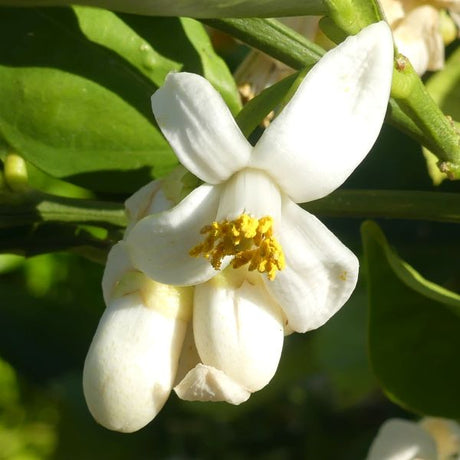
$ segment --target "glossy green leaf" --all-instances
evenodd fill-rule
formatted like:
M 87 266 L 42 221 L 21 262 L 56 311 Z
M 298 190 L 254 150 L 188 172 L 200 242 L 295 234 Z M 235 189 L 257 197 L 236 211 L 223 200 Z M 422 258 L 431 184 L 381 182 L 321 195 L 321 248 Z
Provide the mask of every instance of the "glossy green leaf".
M 212 83 L 215 88 L 220 92 L 234 113 L 238 112 L 241 107 L 238 91 L 233 78 L 225 62 L 216 54 L 206 31 L 200 23 L 190 18 L 157 18 L 137 16 L 125 14 L 115 14 L 110 11 L 83 7 L 74 7 L 81 30 L 87 38 L 96 43 L 112 50 L 152 81 L 157 87 L 162 84 L 167 74 L 171 71 L 187 71 L 201 74 Z
M 33 164 L 49 174 L 96 190 L 130 192 L 152 178 L 152 167 L 167 168 L 173 166 L 176 161 L 168 145 L 154 125 L 150 110 L 149 97 L 156 87 L 144 77 L 135 73 L 132 67 L 111 51 L 88 40 L 81 32 L 75 14 L 70 10 L 42 9 L 27 10 L 7 9 L 0 15 L 0 100 L 0 132 L 12 147 Z
M 150 180 L 168 172 L 177 162 L 172 150 L 155 125 L 149 98 L 170 70 L 185 70 L 204 74 L 221 92 L 236 112 L 239 103 L 232 77 L 222 60 L 215 54 L 202 26 L 194 20 L 174 18 L 164 19 L 119 15 L 106 11 L 79 7 L 74 9 L 3 9 L 0 21 L 0 135 L 22 156 L 48 174 L 97 191 L 120 192 L 132 192 Z
M 460 347 L 460 296 L 423 278 L 418 272 L 400 258 L 389 246 L 380 228 L 374 222 L 365 222 L 362 228 L 362 233 L 365 255 L 365 263 L 368 277 L 370 306 L 369 339 L 370 360 L 375 373 L 388 396 L 400 405 L 419 413 L 454 418 L 460 418 L 460 401 L 457 383 L 460 377 L 460 362 L 458 358 Z

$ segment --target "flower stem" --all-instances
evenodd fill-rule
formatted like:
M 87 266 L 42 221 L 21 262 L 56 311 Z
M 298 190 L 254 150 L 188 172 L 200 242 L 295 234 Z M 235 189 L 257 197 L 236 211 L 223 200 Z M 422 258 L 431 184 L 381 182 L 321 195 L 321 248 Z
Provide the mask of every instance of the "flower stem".
M 23 193 L 9 193 L 4 191 L 0 191 L 0 228 L 8 228 L 45 222 L 55 222 L 101 226 L 105 228 L 124 227 L 126 222 L 123 205 L 118 203 L 88 200 L 55 196 L 34 190 Z

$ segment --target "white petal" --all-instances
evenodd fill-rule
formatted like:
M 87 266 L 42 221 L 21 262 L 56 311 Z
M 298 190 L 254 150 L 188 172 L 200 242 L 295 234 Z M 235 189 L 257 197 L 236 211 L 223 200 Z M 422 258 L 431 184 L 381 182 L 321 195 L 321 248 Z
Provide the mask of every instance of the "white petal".
M 206 79 L 198 75 L 189 73 L 170 73 L 162 87 L 156 91 L 152 97 L 152 108 L 157 122 L 163 133 L 174 150 L 179 160 L 189 171 L 207 183 L 216 184 L 225 180 L 238 170 L 247 165 L 252 148 L 242 134 L 225 103 L 219 94 Z
M 153 419 L 165 403 L 172 387 L 176 372 L 179 355 L 185 333 L 187 322 L 164 316 L 159 312 L 143 306 L 139 295 L 132 294 L 115 300 L 104 312 L 86 358 L 83 374 L 83 387 L 86 400 L 91 413 L 99 423 L 109 429 L 124 432 L 133 432 L 143 427 Z
M 130 271 L 134 270 L 133 263 L 132 265 L 127 247 L 125 241 L 120 241 L 112 247 L 109 253 L 103 275 L 102 282 L 102 287 L 104 300 L 107 306 L 110 302 L 115 288 L 125 274 Z
M 127 199 L 125 202 L 126 213 L 128 218 L 128 225 L 125 234 L 125 238 L 135 224 L 144 217 L 151 214 L 160 212 L 171 208 L 174 204 L 165 197 L 163 190 L 163 180 L 155 180 L 144 186 Z
M 156 281 L 167 284 L 182 285 L 194 285 L 208 280 L 217 273 L 205 257 L 193 257 L 189 255 L 189 251 L 204 239 L 200 232 L 201 228 L 215 220 L 219 201 L 220 191 L 218 186 L 202 185 L 189 194 L 184 200 L 171 210 L 144 218 L 134 227 L 128 236 L 127 242 L 133 263 L 137 268 Z
M 325 196 L 341 185 L 368 153 L 380 131 L 386 111 L 390 90 L 393 67 L 393 45 L 391 33 L 386 23 L 381 22 L 367 27 L 354 37 L 350 37 L 337 47 L 326 54 L 308 74 L 289 103 L 264 133 L 254 149 L 250 165 L 268 171 L 282 189 L 296 202 L 311 201 Z
M 279 189 L 267 174 L 260 170 L 248 169 L 243 169 L 222 185 L 222 191 L 216 220 L 220 221 L 224 219 L 234 219 L 244 213 L 258 219 L 267 216 L 271 216 L 276 223 L 279 219 L 281 211 L 281 197 Z
M 390 419 L 383 424 L 371 446 L 367 460 L 414 460 L 419 459 L 434 460 L 438 458 L 436 447 L 433 439 L 420 427 L 416 423 L 400 419 Z
M 231 404 L 238 405 L 246 401 L 249 397 L 251 393 L 232 380 L 221 371 L 212 367 L 199 364 L 191 370 L 179 384 L 174 389 L 176 393 L 181 399 L 191 401 L 211 401 L 215 402 L 222 401 L 227 402 Z
M 284 270 L 278 272 L 274 281 L 266 280 L 266 287 L 278 302 L 282 308 L 288 320 L 289 327 L 298 332 L 305 332 L 319 327 L 338 311 L 350 296 L 357 282 L 359 266 L 356 256 L 347 248 L 315 217 L 302 209 L 287 198 L 283 204 L 283 211 L 280 234 L 280 242 L 284 252 L 286 261 L 286 266 Z
M 193 322 L 195 341 L 202 363 L 223 371 L 230 378 L 251 392 L 257 391 L 267 385 L 276 371 L 282 350 L 284 336 L 283 327 L 283 316 L 279 307 L 266 292 L 260 275 L 255 275 L 259 282 L 255 286 L 245 279 L 241 280 L 231 278 L 235 269 L 230 268 L 207 283 L 195 287 Z

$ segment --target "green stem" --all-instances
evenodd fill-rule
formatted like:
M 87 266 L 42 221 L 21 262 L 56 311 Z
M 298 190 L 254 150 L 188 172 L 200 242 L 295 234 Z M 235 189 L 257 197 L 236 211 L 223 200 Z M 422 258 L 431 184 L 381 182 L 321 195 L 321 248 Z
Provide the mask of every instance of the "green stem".
M 0 196 L 0 228 L 14 227 L 44 222 L 53 222 L 92 225 L 108 228 L 118 227 L 122 228 L 126 226 L 126 218 L 123 205 L 117 203 L 61 197 L 39 192 L 35 190 L 21 194 L 7 193 L 3 192 Z
M 421 80 L 416 74 L 406 57 L 397 55 L 397 67 L 393 76 L 393 84 L 392 91 L 393 99 L 398 105 L 401 111 L 410 118 L 423 134 L 423 144 L 442 160 L 439 166 L 441 171 L 446 173 L 451 180 L 460 178 L 460 140 L 455 128 L 449 118 L 445 116 L 439 107 L 434 101 Z
M 301 205 L 312 213 L 322 216 L 341 217 L 408 219 L 460 223 L 460 195 L 455 193 L 389 190 L 339 190 L 320 200 Z M 22 226 L 42 224 L 96 225 L 108 229 L 122 229 L 127 225 L 123 205 L 118 203 L 66 198 L 40 194 L 47 198 L 38 202 L 36 209 L 30 201 L 25 204 L 16 203 L 0 207 L 0 227 L 5 229 Z
M 256 18 L 252 19 L 206 19 L 200 21 L 210 26 L 228 33 L 235 37 L 296 69 L 302 69 L 308 66 L 312 66 L 326 53 L 321 47 L 313 43 L 280 22 L 273 19 L 265 19 Z
M 460 223 L 460 195 L 455 193 L 428 192 L 416 191 L 376 190 L 340 190 L 320 200 L 301 205 L 303 208 L 314 214 L 322 216 L 333 217 L 379 218 L 403 219 L 434 221 L 443 222 Z

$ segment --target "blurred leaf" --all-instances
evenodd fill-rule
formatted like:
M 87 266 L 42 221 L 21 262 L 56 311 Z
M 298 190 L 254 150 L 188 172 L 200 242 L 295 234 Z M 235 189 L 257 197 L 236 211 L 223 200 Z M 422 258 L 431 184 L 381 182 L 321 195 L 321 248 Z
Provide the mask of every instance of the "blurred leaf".
M 170 70 L 187 70 L 204 74 L 221 92 L 235 112 L 239 104 L 233 80 L 223 61 L 216 55 L 202 26 L 194 20 L 173 18 L 168 19 L 144 18 L 126 15 L 118 16 L 107 11 L 79 7 L 74 9 L 3 9 L 0 19 L 0 135 L 27 160 L 50 175 L 93 190 L 125 193 L 132 192 L 156 176 L 162 176 L 178 163 L 170 147 L 155 125 L 149 98 Z
M 7 272 L 13 271 L 20 267 L 23 263 L 24 261 L 24 257 L 18 255 L 10 254 L 0 254 L 0 274 L 9 273 Z
M 392 251 L 379 227 L 374 222 L 366 222 L 362 228 L 362 233 L 369 286 L 370 304 L 369 340 L 371 362 L 375 373 L 389 397 L 399 404 L 416 412 L 426 414 L 451 418 L 460 418 L 460 400 L 457 387 L 454 383 L 460 378 L 460 362 L 457 357 L 460 346 L 460 296 L 425 279 Z
M 12 228 L 0 229 L 0 254 L 16 254 L 28 257 L 35 255 L 58 251 L 74 251 L 94 261 L 104 264 L 106 260 L 107 254 L 113 244 L 122 237 L 121 232 L 115 232 L 107 238 L 102 240 L 93 236 L 87 229 L 74 225 L 64 224 L 44 223 L 40 225 L 20 226 Z
M 41 395 L 37 398 L 24 398 L 21 393 L 26 389 L 25 385 L 20 386 L 15 370 L 5 361 L 0 358 L 0 460 L 44 460 L 50 458 L 55 447 L 57 439 L 54 431 L 56 420 L 54 409 L 45 395 Z
M 0 407 L 4 408 L 8 405 L 12 405 L 16 404 L 19 400 L 19 391 L 18 384 L 14 370 L 10 365 L 1 359 L 0 360 Z
M 376 389 L 376 382 L 370 370 L 366 350 L 366 325 L 367 319 L 365 291 L 362 286 L 358 286 L 353 295 L 343 308 L 323 327 L 314 332 L 311 345 L 321 370 L 329 377 L 333 386 L 333 394 L 339 407 L 344 408 L 351 407 L 369 397 L 370 392 Z

